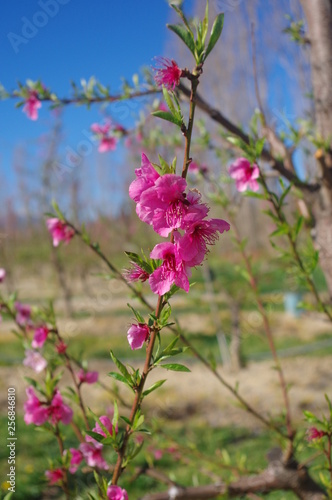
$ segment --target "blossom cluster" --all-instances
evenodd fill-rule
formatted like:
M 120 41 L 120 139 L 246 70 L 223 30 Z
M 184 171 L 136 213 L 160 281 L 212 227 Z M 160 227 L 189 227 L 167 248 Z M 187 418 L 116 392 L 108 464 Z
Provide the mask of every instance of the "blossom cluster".
M 201 194 L 196 190 L 187 190 L 187 183 L 185 179 L 173 173 L 159 174 L 153 166 L 146 155 L 142 154 L 141 167 L 135 170 L 136 178 L 129 187 L 130 198 L 136 202 L 136 213 L 141 220 L 153 227 L 154 231 L 162 237 L 167 237 L 171 235 L 171 240 L 157 244 L 150 253 L 150 258 L 161 262 L 153 272 L 149 273 L 137 263 L 133 263 L 133 268 L 125 273 L 127 281 L 148 281 L 152 291 L 160 296 L 169 292 L 174 284 L 188 293 L 191 268 L 200 265 L 203 261 L 208 251 L 208 246 L 215 243 L 221 233 L 229 230 L 230 226 L 224 219 L 208 219 L 209 207 L 201 201 Z M 127 339 L 132 349 L 140 349 L 149 337 L 149 327 L 142 322 L 137 325 L 133 324 L 128 331 Z
M 187 183 L 185 179 L 175 174 L 166 174 L 161 176 L 155 169 L 145 154 L 143 154 L 141 168 L 135 170 L 136 178 L 129 187 L 129 195 L 136 203 L 136 213 L 141 220 L 152 226 L 155 232 L 164 237 L 172 236 L 171 241 L 160 243 L 155 246 L 150 255 L 151 259 L 162 260 L 161 264 L 148 278 L 151 289 L 155 294 L 163 295 L 169 291 L 174 284 L 188 293 L 189 285 L 190 269 L 202 263 L 208 251 L 208 245 L 213 245 L 218 238 L 218 234 L 229 230 L 230 226 L 224 219 L 207 219 L 209 207 L 201 201 L 201 194 L 196 190 L 186 191 Z M 138 266 L 133 269 L 132 280 L 141 279 Z M 146 280 L 146 274 L 142 268 L 142 278 Z

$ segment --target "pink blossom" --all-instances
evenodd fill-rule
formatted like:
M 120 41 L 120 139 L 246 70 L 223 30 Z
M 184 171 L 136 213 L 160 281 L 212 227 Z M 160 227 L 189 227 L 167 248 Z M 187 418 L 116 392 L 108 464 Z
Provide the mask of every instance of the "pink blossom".
M 156 171 L 151 163 L 145 154 L 143 152 L 141 163 L 141 167 L 135 170 L 136 178 L 130 185 L 129 190 L 129 195 L 132 200 L 139 202 L 141 196 L 144 191 L 151 187 L 155 185 L 156 180 L 160 178 L 160 175 Z
M 220 234 L 230 229 L 230 225 L 225 221 L 221 219 L 211 219 L 207 220 L 199 220 L 194 222 L 186 228 L 185 234 L 181 237 L 176 236 L 176 239 L 180 257 L 191 267 L 198 265 L 202 263 L 207 252 L 207 245 L 213 245 L 218 238 L 218 231 Z
M 139 323 L 136 325 L 137 324 L 132 324 L 127 333 L 127 338 L 130 346 L 132 350 L 143 348 L 142 347 L 144 343 L 148 338 L 150 333 L 149 326 L 143 323 Z
M 307 440 L 310 441 L 317 439 L 320 439 L 326 435 L 327 434 L 323 431 L 319 430 L 318 429 L 314 427 L 310 427 L 307 432 Z
M 41 102 L 38 98 L 38 93 L 35 91 L 30 91 L 29 93 L 29 97 L 26 99 L 25 104 L 23 108 L 23 112 L 25 112 L 28 117 L 32 120 L 37 120 L 38 118 L 38 109 L 41 108 Z
M 24 418 L 25 423 L 28 425 L 32 423 L 38 426 L 43 424 L 47 421 L 48 417 L 48 410 L 46 406 L 39 401 L 32 386 L 29 386 L 26 390 L 26 392 L 28 399 L 24 404 L 25 415 Z
M 16 321 L 19 325 L 23 326 L 28 325 L 32 322 L 30 322 L 31 314 L 31 308 L 29 305 L 20 303 L 21 302 L 16 302 L 15 304 L 15 308 L 17 312 L 16 317 Z
M 91 467 L 96 467 L 100 469 L 108 470 L 109 467 L 102 455 L 102 451 L 103 445 L 99 443 L 88 442 L 90 443 L 80 443 L 79 450 L 82 454 L 87 464 Z
M 75 231 L 72 229 L 62 221 L 56 218 L 51 218 L 46 221 L 46 223 L 49 231 L 53 239 L 53 247 L 57 247 L 61 241 L 65 241 L 68 245 L 69 242 L 75 234 Z
M 120 487 L 115 485 L 112 485 L 108 487 L 107 492 L 107 496 L 108 500 L 128 500 L 128 495 L 126 491 Z
M 163 259 L 163 264 L 152 273 L 149 279 L 149 283 L 152 291 L 160 295 L 163 295 L 168 292 L 173 284 L 181 288 L 187 292 L 189 291 L 189 282 L 188 278 L 190 270 L 187 267 L 185 263 L 180 256 L 176 245 L 170 242 L 164 242 L 156 245 L 149 256 L 153 259 Z
M 164 85 L 168 90 L 174 90 L 175 87 L 179 85 L 181 76 L 183 71 L 178 67 L 177 63 L 173 60 L 167 59 L 169 58 L 160 57 L 155 59 L 159 67 L 154 67 L 153 69 L 155 73 L 155 79 L 156 83 L 160 86 Z
M 71 457 L 69 471 L 72 475 L 73 474 L 77 471 L 78 467 L 82 461 L 84 457 L 81 451 L 74 448 L 70 448 Z
M 59 468 L 52 470 L 48 470 L 45 472 L 45 476 L 46 476 L 48 480 L 50 485 L 56 484 L 58 482 L 63 480 L 64 478 L 64 473 L 62 469 L 60 468 Z
M 113 151 L 116 149 L 117 141 L 118 140 L 114 137 L 103 137 L 100 142 L 99 146 L 98 147 L 98 151 L 102 153 L 104 152 Z
M 124 271 L 123 275 L 127 282 L 134 282 L 139 281 L 144 282 L 149 278 L 149 274 L 137 264 L 135 262 L 131 262 L 132 266 L 133 267 L 129 269 Z
M 105 136 L 106 135 L 110 132 L 111 128 L 111 122 L 110 120 L 106 120 L 105 124 L 101 124 L 95 123 L 90 126 L 91 130 L 97 135 Z
M 113 428 L 112 423 L 109 417 L 105 415 L 104 415 L 99 418 L 99 419 L 102 424 L 106 428 L 110 435 L 113 435 Z M 107 437 L 109 437 L 107 435 L 100 425 L 98 421 L 97 421 L 94 428 L 91 430 L 94 432 L 101 435 L 106 438 Z M 118 426 L 115 427 L 115 431 L 117 434 L 118 430 Z
M 98 151 L 102 153 L 108 151 L 112 151 L 116 149 L 117 139 L 113 136 L 111 134 L 112 125 L 110 121 L 111 120 L 107 120 L 105 124 L 100 124 L 96 123 L 92 124 L 90 128 L 96 135 L 100 142 L 98 147 Z
M 81 383 L 85 382 L 89 384 L 92 384 L 98 381 L 99 373 L 96 371 L 85 371 L 85 370 L 81 368 L 78 373 L 78 376 L 79 380 Z
M 73 412 L 71 408 L 67 405 L 63 403 L 62 397 L 58 389 L 56 389 L 53 398 L 49 407 L 48 408 L 49 421 L 54 425 L 58 424 L 60 421 L 67 426 L 72 420 Z
M 207 174 L 209 169 L 208 168 L 206 165 L 200 165 L 193 161 L 192 161 L 189 166 L 189 172 L 193 173 L 195 175 L 199 174 L 199 173 L 204 176 L 205 175 Z
M 1 283 L 5 280 L 6 274 L 6 273 L 5 269 L 1 268 L 0 269 L 0 283 Z
M 49 333 L 49 329 L 45 326 L 41 326 L 36 328 L 35 327 L 35 332 L 34 337 L 32 343 L 32 347 L 36 349 L 36 348 L 40 348 L 43 347 Z
M 175 229 L 185 229 L 187 225 L 195 220 L 201 220 L 208 214 L 208 207 L 200 202 L 200 193 L 191 191 L 187 194 L 184 192 L 187 184 L 184 178 L 174 174 L 166 174 L 156 180 L 153 186 L 143 191 L 137 204 L 136 211 L 139 218 L 143 221 L 153 226 L 153 229 L 161 236 L 166 237 Z
M 256 179 L 259 177 L 259 167 L 255 164 L 251 165 L 249 160 L 243 157 L 239 158 L 230 166 L 229 171 L 231 177 L 236 180 L 236 187 L 239 192 L 246 191 L 248 188 L 256 192 L 259 188 L 259 185 Z
M 65 353 L 67 349 L 68 345 L 63 342 L 63 340 L 60 340 L 55 346 L 56 350 L 60 355 Z
M 154 458 L 157 460 L 161 460 L 163 456 L 163 454 L 162 450 L 158 449 L 157 449 L 155 450 L 154 451 Z
M 47 364 L 47 361 L 43 357 L 38 351 L 30 350 L 26 350 L 25 353 L 25 358 L 23 361 L 23 365 L 32 368 L 35 372 L 39 373 L 46 368 Z

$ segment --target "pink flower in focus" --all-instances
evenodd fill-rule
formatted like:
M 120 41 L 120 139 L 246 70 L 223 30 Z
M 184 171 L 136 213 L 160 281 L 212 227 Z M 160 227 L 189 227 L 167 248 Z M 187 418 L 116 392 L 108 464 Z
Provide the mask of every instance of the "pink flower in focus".
M 156 245 L 149 256 L 153 259 L 163 259 L 163 264 L 152 273 L 149 279 L 149 283 L 152 291 L 160 295 L 163 295 L 168 292 L 173 284 L 181 288 L 187 292 L 189 291 L 189 282 L 188 278 L 189 274 L 189 270 L 181 258 L 176 245 L 170 242 L 164 242 Z
M 112 485 L 108 487 L 107 492 L 107 496 L 108 500 L 128 500 L 128 495 L 126 491 L 120 487 L 115 485 Z
M 103 445 L 99 443 L 88 442 L 90 443 L 80 443 L 79 450 L 82 454 L 87 464 L 91 467 L 96 467 L 108 471 L 109 467 L 102 455 L 102 451 Z
M 161 57 L 156 59 L 158 66 L 153 68 L 155 75 L 155 79 L 156 83 L 160 86 L 164 85 L 168 90 L 174 90 L 175 87 L 179 85 L 181 76 L 183 71 L 178 67 L 177 63 L 173 60 L 167 58 Z
M 30 91 L 29 93 L 29 97 L 26 99 L 25 104 L 23 108 L 23 112 L 25 112 L 29 119 L 34 120 L 34 121 L 38 119 L 38 109 L 41 108 L 41 102 L 38 98 L 38 93 L 35 91 Z
M 24 326 L 30 324 L 31 312 L 31 308 L 29 305 L 20 303 L 21 302 L 16 302 L 15 304 L 15 308 L 17 312 L 16 317 L 16 321 L 19 325 Z
M 82 461 L 83 459 L 83 454 L 78 450 L 74 448 L 70 448 L 71 457 L 69 471 L 72 475 L 73 474 L 77 471 L 78 467 Z
M 46 223 L 49 231 L 53 239 L 53 247 L 57 247 L 61 241 L 65 241 L 65 243 L 69 243 L 69 242 L 75 234 L 75 231 L 72 229 L 62 221 L 56 218 L 51 218 L 46 221 Z
M 312 427 L 308 429 L 307 434 L 307 439 L 309 442 L 316 439 L 320 439 L 326 435 L 327 434 L 323 431 L 321 431 L 314 427 Z
M 239 158 L 230 166 L 229 171 L 231 177 L 236 180 L 236 187 L 239 192 L 245 192 L 249 187 L 252 191 L 256 191 L 259 189 L 259 185 L 256 179 L 259 177 L 259 167 L 255 164 L 251 165 L 250 161 L 245 158 Z
M 130 346 L 132 350 L 143 348 L 142 347 L 144 343 L 148 338 L 150 333 L 149 326 L 143 323 L 139 323 L 136 325 L 137 324 L 132 324 L 127 333 L 127 338 Z
M 49 329 L 45 326 L 41 326 L 36 328 L 35 327 L 35 332 L 34 337 L 32 343 L 32 347 L 36 349 L 36 348 L 40 348 L 43 347 L 49 333 Z
M 72 420 L 73 412 L 71 408 L 67 405 L 63 403 L 62 397 L 58 389 L 56 389 L 54 396 L 48 409 L 49 421 L 54 425 L 58 424 L 60 421 L 67 426 Z
M 137 264 L 135 262 L 131 262 L 132 266 L 133 267 L 129 269 L 124 271 L 123 275 L 127 282 L 135 282 L 139 281 L 144 282 L 149 278 L 149 274 Z
M 26 392 L 28 399 L 24 404 L 25 415 L 24 418 L 25 423 L 28 425 L 32 423 L 38 426 L 43 424 L 47 421 L 48 417 L 48 411 L 47 407 L 40 402 L 36 395 L 32 386 L 29 386 L 26 390 Z
M 185 261 L 188 266 L 192 267 L 202 263 L 207 252 L 208 252 L 207 245 L 213 245 L 219 237 L 218 233 L 222 234 L 224 231 L 228 231 L 230 227 L 229 223 L 221 219 L 212 219 L 208 220 L 199 220 L 187 227 L 185 234 L 181 237 L 176 237 L 179 254 L 183 261 Z
M 145 154 L 143 152 L 141 163 L 141 167 L 135 170 L 136 178 L 130 185 L 129 190 L 129 194 L 130 198 L 136 202 L 139 202 L 141 196 L 144 191 L 151 187 L 155 185 L 156 180 L 160 178 L 160 175 L 156 171 L 151 163 Z
M 47 361 L 43 357 L 38 351 L 30 350 L 26 350 L 25 353 L 25 358 L 23 361 L 23 365 L 32 368 L 36 373 L 40 373 L 47 365 Z
M 60 355 L 65 353 L 67 349 L 68 346 L 61 340 L 55 345 L 56 350 Z
M 5 269 L 1 268 L 0 269 L 0 283 L 1 283 L 5 280 L 6 274 L 6 273 Z
M 78 377 L 80 382 L 82 383 L 85 382 L 89 384 L 92 384 L 98 381 L 99 373 L 96 371 L 83 371 L 85 370 L 81 368 L 78 373 Z
M 59 468 L 52 470 L 48 470 L 45 472 L 45 476 L 46 476 L 48 480 L 50 485 L 56 484 L 58 482 L 63 480 L 64 478 L 64 473 L 62 469 L 60 468 Z

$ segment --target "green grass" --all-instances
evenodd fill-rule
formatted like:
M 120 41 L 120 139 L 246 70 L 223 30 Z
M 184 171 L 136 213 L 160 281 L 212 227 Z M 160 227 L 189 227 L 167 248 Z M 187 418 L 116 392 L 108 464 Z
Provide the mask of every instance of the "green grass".
M 212 428 L 208 426 L 188 426 L 186 421 L 178 422 L 157 423 L 153 441 L 147 436 L 142 452 L 129 467 L 127 472 L 120 481 L 121 485 L 127 489 L 130 500 L 138 500 L 144 493 L 164 490 L 165 486 L 146 476 L 140 476 L 133 485 L 131 481 L 137 467 L 153 462 L 155 467 L 168 475 L 174 480 L 184 485 L 207 484 L 211 483 L 211 479 L 201 472 L 206 469 L 226 481 L 235 479 L 233 467 L 240 468 L 242 474 L 258 472 L 267 466 L 266 454 L 274 446 L 278 445 L 273 436 L 263 432 L 254 434 L 248 430 L 230 427 L 220 428 Z M 43 498 L 62 498 L 59 488 L 49 488 L 46 483 L 44 473 L 49 466 L 48 460 L 58 460 L 59 454 L 56 441 L 51 434 L 37 431 L 33 426 L 26 426 L 21 418 L 17 419 L 17 437 L 16 488 L 15 500 L 35 500 Z M 81 491 L 86 490 L 88 484 L 93 484 L 92 475 L 78 472 L 75 481 Z M 279 500 L 292 500 L 296 498 L 292 493 L 278 492 L 263 496 L 263 498 Z M 66 448 L 77 447 L 78 443 L 69 428 L 65 428 Z M 3 472 L 8 468 L 6 448 L 1 446 L 0 457 L 0 467 Z M 166 449 L 171 445 L 176 445 L 180 456 L 176 458 Z M 164 451 L 161 460 L 155 460 L 153 454 L 155 448 Z M 310 450 L 302 445 L 301 458 L 308 456 Z M 114 452 L 110 455 L 104 454 L 110 464 L 115 462 Z M 5 430 L 6 420 L 1 417 L 1 426 Z M 4 483 L 1 489 L 4 493 Z M 106 474 L 109 480 L 111 475 Z M 75 480 L 71 475 L 70 480 Z

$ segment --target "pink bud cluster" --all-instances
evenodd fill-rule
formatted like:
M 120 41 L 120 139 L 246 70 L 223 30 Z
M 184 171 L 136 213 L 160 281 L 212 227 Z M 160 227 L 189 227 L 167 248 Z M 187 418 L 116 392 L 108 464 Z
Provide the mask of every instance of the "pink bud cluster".
M 188 292 L 189 286 L 190 268 L 201 264 L 208 251 L 208 245 L 213 245 L 218 238 L 218 234 L 229 230 L 230 226 L 227 222 L 221 219 L 207 219 L 209 209 L 206 204 L 202 203 L 200 192 L 191 190 L 186 192 L 187 184 L 185 179 L 175 174 L 159 175 L 145 154 L 143 154 L 141 168 L 135 170 L 136 178 L 129 187 L 129 195 L 136 203 L 136 213 L 141 220 L 153 227 L 154 231 L 163 237 L 167 237 L 172 233 L 172 241 L 160 243 L 155 246 L 150 255 L 151 259 L 161 259 L 162 263 L 149 277 L 149 283 L 152 290 L 155 294 L 163 295 L 168 292 L 173 284 Z M 137 265 L 135 271 L 131 276 L 133 280 L 139 275 Z M 144 279 L 145 275 L 141 269 Z

